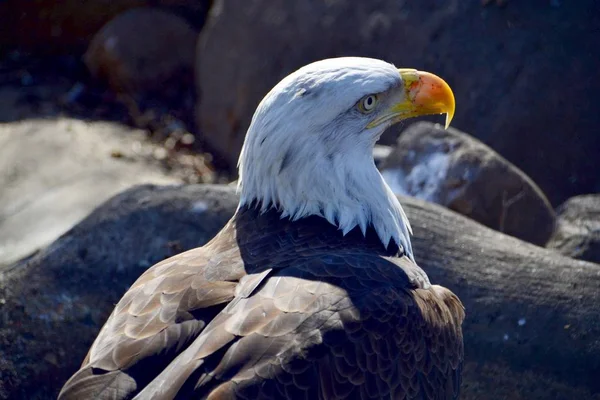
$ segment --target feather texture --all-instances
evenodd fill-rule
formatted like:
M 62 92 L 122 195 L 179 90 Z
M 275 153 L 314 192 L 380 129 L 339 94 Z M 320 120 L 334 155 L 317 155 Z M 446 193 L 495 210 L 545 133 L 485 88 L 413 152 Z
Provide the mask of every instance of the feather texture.
M 463 350 L 461 326 L 464 314 L 460 300 L 447 289 L 430 284 L 425 273 L 395 246 L 384 247 L 373 229 L 369 228 L 364 236 L 359 226 L 345 235 L 322 217 L 314 216 L 292 221 L 272 209 L 264 213 L 251 206 L 241 208 L 223 230 L 207 245 L 170 258 L 148 269 L 122 298 L 100 332 L 82 366 L 64 386 L 58 399 L 164 399 L 187 398 L 218 399 L 454 399 L 458 397 Z

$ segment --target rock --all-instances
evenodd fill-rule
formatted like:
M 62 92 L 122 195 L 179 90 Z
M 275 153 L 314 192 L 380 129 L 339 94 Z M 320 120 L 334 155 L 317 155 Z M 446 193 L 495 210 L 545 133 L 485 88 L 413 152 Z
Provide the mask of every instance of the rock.
M 107 22 L 122 12 L 135 7 L 146 6 L 157 6 L 178 13 L 188 20 L 198 30 L 203 25 L 211 0 L 94 0 L 89 1 L 69 0 L 60 1 L 48 0 L 25 1 L 19 0 L 5 0 L 0 2 L 0 55 L 8 50 L 16 50 L 47 55 L 66 54 L 82 54 L 94 34 Z
M 114 123 L 100 122 L 87 123 L 82 121 L 64 118 L 55 120 L 30 120 L 0 125 L 0 212 L 0 265 L 11 263 L 50 243 L 82 219 L 97 206 L 113 195 L 131 186 L 142 183 L 174 183 L 181 181 L 175 177 L 167 175 L 157 162 L 151 162 L 149 155 L 155 147 L 142 142 L 144 134 Z
M 47 248 L 29 259 L 0 270 L 0 321 L 0 360 L 7 360 L 4 364 L 0 363 L 0 399 L 2 392 L 15 399 L 56 399 L 59 389 L 80 364 L 87 350 L 114 306 L 130 285 L 146 268 L 163 259 L 185 250 L 202 245 L 215 235 L 233 213 L 238 203 L 234 189 L 202 186 L 182 187 L 178 186 L 162 187 L 147 185 L 128 190 L 99 207 L 88 217 Z
M 597 265 L 572 259 L 494 231 L 440 206 L 409 197 L 400 197 L 415 230 L 414 247 L 417 260 L 428 273 L 432 281 L 447 286 L 461 298 L 466 308 L 467 317 L 464 325 L 466 358 L 461 399 L 503 398 L 519 400 L 532 399 L 600 399 L 600 345 L 600 317 L 597 305 L 600 300 L 600 269 Z M 220 186 L 155 187 L 145 186 L 131 189 L 107 202 L 56 242 L 30 259 L 3 270 L 0 276 L 0 344 L 0 384 L 8 398 L 53 399 L 63 383 L 78 367 L 101 326 L 124 291 L 148 266 L 172 254 L 203 244 L 213 236 L 233 213 L 237 202 L 234 187 Z
M 84 56 L 84 61 L 95 78 L 106 81 L 114 92 L 138 95 L 154 93 L 163 93 L 171 97 L 177 96 L 182 89 L 193 84 L 192 79 L 197 32 L 182 18 L 156 8 L 138 8 L 124 12 L 110 21 L 96 34 Z
M 483 7 L 479 1 L 457 1 L 441 3 L 434 0 L 416 2 L 375 0 L 358 3 L 350 0 L 311 2 L 292 2 L 284 0 L 220 0 L 215 2 L 203 32 L 197 54 L 197 88 L 201 95 L 197 109 L 197 123 L 206 140 L 234 167 L 250 120 L 259 101 L 281 78 L 309 62 L 333 56 L 354 55 L 382 58 L 398 65 L 431 71 L 445 78 L 455 91 L 457 108 L 453 126 L 473 134 L 523 170 L 540 186 L 555 205 L 576 194 L 597 192 L 600 185 L 600 136 L 598 132 L 600 113 L 596 112 L 597 94 L 600 90 L 600 79 L 594 79 L 600 67 L 596 49 L 600 48 L 600 35 L 595 33 L 600 21 L 600 2 L 592 0 L 573 2 L 510 2 L 504 7 Z
M 379 145 L 375 145 L 373 152 L 373 156 L 375 164 L 379 169 L 381 165 L 385 160 L 393 151 L 393 147 L 391 146 Z
M 429 275 L 431 281 L 448 287 L 460 297 L 466 309 L 466 318 L 463 328 L 465 344 L 465 360 L 461 400 L 499 399 L 524 400 L 531 399 L 550 400 L 585 399 L 600 400 L 600 348 L 597 343 L 600 332 L 600 312 L 597 305 L 600 300 L 600 267 L 595 264 L 571 259 L 495 231 L 440 206 L 414 198 L 399 196 L 414 229 L 413 247 L 417 261 Z
M 557 251 L 564 255 L 575 258 L 598 263 L 600 264 L 600 194 L 578 196 L 570 199 L 558 208 L 558 215 L 556 228 L 546 247 Z
M 395 149 L 381 165 L 382 174 L 395 193 L 409 195 L 440 204 L 469 217 L 491 228 L 539 245 L 544 245 L 552 234 L 555 220 L 554 212 L 545 196 L 535 183 L 521 171 L 490 148 L 472 137 L 453 128 L 445 130 L 440 126 L 425 122 L 411 125 L 398 139 Z

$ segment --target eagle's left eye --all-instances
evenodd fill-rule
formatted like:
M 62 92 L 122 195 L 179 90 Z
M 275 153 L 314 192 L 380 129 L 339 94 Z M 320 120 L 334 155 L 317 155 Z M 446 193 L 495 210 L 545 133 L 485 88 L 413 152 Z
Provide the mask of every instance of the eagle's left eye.
M 360 112 L 365 113 L 369 113 L 373 111 L 377 105 L 378 99 L 377 95 L 373 94 L 372 95 L 368 95 L 361 99 L 357 104 L 357 106 Z

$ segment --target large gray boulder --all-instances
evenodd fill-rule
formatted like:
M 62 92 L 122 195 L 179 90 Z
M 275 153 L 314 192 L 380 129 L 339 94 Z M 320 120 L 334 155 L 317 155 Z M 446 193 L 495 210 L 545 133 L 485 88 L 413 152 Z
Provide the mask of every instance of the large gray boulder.
M 572 259 L 494 231 L 443 207 L 408 197 L 400 197 L 415 230 L 414 245 L 417 260 L 429 274 L 432 281 L 447 286 L 458 294 L 466 308 L 467 317 L 464 326 L 466 358 L 462 399 L 556 399 L 600 400 L 600 309 L 600 269 L 598 265 Z M 64 382 L 78 367 L 101 326 L 124 291 L 148 266 L 175 253 L 206 243 L 234 212 L 238 200 L 232 186 L 142 186 L 125 192 L 105 203 L 82 222 L 50 246 L 33 257 L 0 271 L 0 397 L 19 399 L 53 399 Z
M 355 55 L 381 58 L 402 66 L 428 70 L 444 77 L 455 91 L 457 108 L 453 126 L 476 136 L 515 164 L 539 184 L 554 205 L 575 194 L 596 192 L 600 184 L 600 136 L 598 130 L 600 115 L 597 111 L 597 94 L 600 90 L 600 79 L 596 78 L 600 65 L 599 49 L 600 3 L 594 0 L 567 1 L 511 1 L 503 8 L 492 5 L 483 8 L 481 1 L 393 1 L 383 0 L 361 1 L 216 0 L 202 33 L 197 55 L 198 123 L 205 140 L 234 166 L 247 128 L 258 102 L 281 78 L 307 63 L 327 57 Z
M 11 263 L 49 244 L 85 217 L 97 206 L 112 196 L 131 186 L 145 183 L 166 184 L 182 182 L 176 177 L 167 173 L 152 157 L 155 147 L 145 141 L 145 133 L 115 123 L 103 122 L 88 122 L 67 118 L 48 120 L 28 120 L 0 125 L 0 265 Z
M 557 251 L 564 255 L 583 260 L 600 263 L 600 194 L 592 194 L 590 195 L 583 195 L 572 198 L 567 201 L 558 208 L 558 218 L 556 228 L 546 247 Z
M 428 122 L 421 122 L 412 125 L 402 133 L 394 149 L 381 165 L 382 175 L 395 193 L 409 195 L 440 204 L 469 217 L 489 227 L 538 245 L 544 245 L 554 230 L 555 218 L 554 211 L 543 193 L 528 176 L 489 147 L 469 135 L 452 128 L 446 130 L 442 127 Z
M 110 21 L 94 36 L 84 57 L 84 61 L 94 77 L 107 83 L 114 92 L 131 95 L 136 98 L 153 94 L 169 97 L 177 96 L 193 83 L 194 55 L 198 33 L 181 17 L 159 9 L 149 7 L 129 10 L 119 15 Z

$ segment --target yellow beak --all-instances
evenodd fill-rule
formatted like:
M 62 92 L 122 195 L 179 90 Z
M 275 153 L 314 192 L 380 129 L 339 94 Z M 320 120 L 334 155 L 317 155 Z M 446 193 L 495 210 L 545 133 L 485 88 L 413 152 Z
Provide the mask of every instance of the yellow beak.
M 450 87 L 444 80 L 437 76 L 428 72 L 420 71 L 413 69 L 398 69 L 403 80 L 405 93 L 404 100 L 391 106 L 383 115 L 370 123 L 366 128 L 372 128 L 384 122 L 391 120 L 395 122 L 409 118 L 419 116 L 437 114 L 446 114 L 446 121 L 445 126 L 447 129 L 455 113 L 455 101 L 453 93 Z

